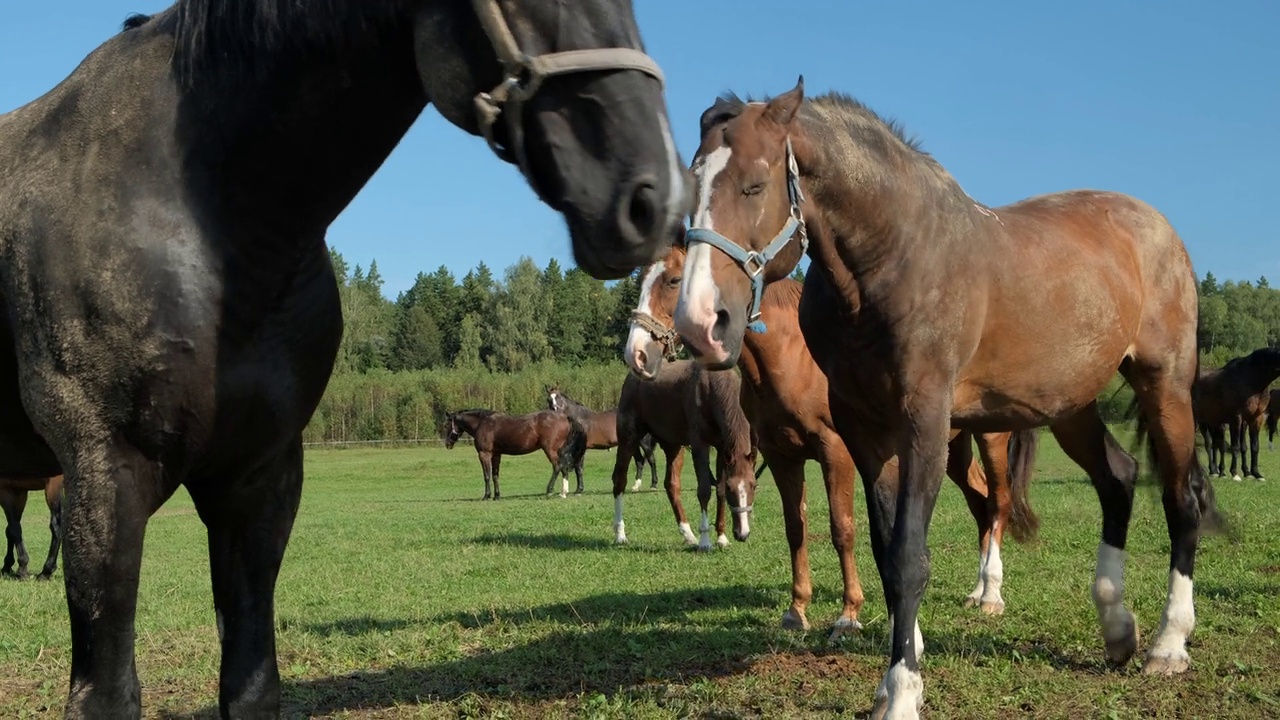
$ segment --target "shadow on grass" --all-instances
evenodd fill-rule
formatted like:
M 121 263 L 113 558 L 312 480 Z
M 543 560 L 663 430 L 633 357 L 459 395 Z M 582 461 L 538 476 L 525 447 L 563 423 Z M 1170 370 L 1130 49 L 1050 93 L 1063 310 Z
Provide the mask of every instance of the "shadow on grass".
M 294 621 L 281 620 L 281 630 L 296 629 L 323 637 L 347 636 L 352 637 L 374 634 L 380 634 L 399 630 L 419 624 L 411 621 L 399 619 L 375 618 L 371 616 L 360 616 L 323 623 L 298 623 Z
M 486 533 L 469 539 L 471 543 L 496 546 L 513 546 L 539 550 L 584 551 L 639 552 L 662 554 L 680 550 L 683 546 L 660 547 L 641 544 L 633 544 L 619 545 L 606 538 L 598 537 L 586 537 L 564 533 L 535 534 L 531 533 Z
M 778 600 L 748 586 L 645 594 L 605 594 L 567 603 L 500 611 L 491 616 L 445 615 L 430 622 L 457 622 L 470 629 L 500 623 L 512 625 L 547 621 L 565 626 L 521 644 L 500 649 L 457 649 L 458 656 L 424 666 L 394 666 L 314 679 L 286 681 L 283 685 L 283 715 L 300 717 L 382 709 L 427 702 L 506 703 L 539 703 L 575 699 L 586 693 L 641 695 L 665 683 L 687 684 L 699 680 L 744 675 L 833 676 L 864 683 L 867 706 L 887 661 L 887 627 L 870 628 L 833 649 L 825 646 L 825 626 L 801 635 L 731 617 L 718 626 L 685 618 L 689 612 L 707 608 L 775 606 Z M 932 632 L 926 639 L 926 656 L 958 658 L 979 667 L 1021 657 L 1020 662 L 1043 663 L 1061 671 L 1097 675 L 1105 672 L 1100 647 L 1096 658 L 1072 656 L 1044 638 L 1009 639 L 994 630 Z M 413 623 L 359 617 L 327 624 L 333 633 L 375 633 Z M 165 714 L 169 718 L 216 717 L 216 709 L 206 708 L 192 714 Z

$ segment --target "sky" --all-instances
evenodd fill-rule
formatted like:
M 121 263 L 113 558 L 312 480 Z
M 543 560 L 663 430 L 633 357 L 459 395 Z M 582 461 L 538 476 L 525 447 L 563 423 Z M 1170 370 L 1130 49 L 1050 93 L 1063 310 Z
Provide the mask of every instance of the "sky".
M 809 0 L 634 0 L 642 39 L 667 76 L 668 105 L 678 147 L 686 163 L 696 148 L 698 117 L 722 91 L 756 95 L 783 93 L 803 74 L 809 95 L 835 89 L 853 95 L 884 116 L 898 119 L 975 199 L 994 207 L 1045 192 L 1087 187 L 1130 193 L 1164 212 L 1185 241 L 1198 275 L 1210 271 L 1221 279 L 1280 281 L 1280 42 L 1280 1 L 1240 0 L 1221 2 L 1078 0 L 1073 3 Z M 463 134 L 428 107 L 388 160 L 331 227 L 327 240 L 353 265 L 377 260 L 388 298 L 410 287 L 417 273 L 445 265 L 459 277 L 482 260 L 498 272 L 526 254 L 542 267 L 554 256 L 565 268 L 573 264 L 566 230 L 560 216 L 538 201 L 516 169 L 493 157 L 482 139 Z M 156 12 L 170 3 L 152 0 L 10 0 L 0 21 L 0 113 L 30 102 L 62 80 L 92 49 L 113 34 L 129 12 Z

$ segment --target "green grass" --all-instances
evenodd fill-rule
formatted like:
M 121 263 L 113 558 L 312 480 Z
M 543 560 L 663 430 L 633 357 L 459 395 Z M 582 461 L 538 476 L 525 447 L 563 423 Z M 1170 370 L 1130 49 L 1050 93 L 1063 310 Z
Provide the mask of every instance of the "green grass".
M 646 491 L 625 498 L 629 547 L 611 546 L 612 501 L 607 482 L 612 452 L 589 452 L 586 497 L 543 498 L 548 468 L 540 454 L 506 459 L 503 500 L 482 504 L 479 466 L 469 446 L 455 449 L 314 450 L 307 453 L 307 485 L 277 593 L 278 652 L 288 715 L 348 717 L 808 717 L 865 715 L 888 658 L 884 605 L 865 535 L 865 509 L 858 488 L 859 557 L 866 596 L 863 634 L 828 649 L 825 633 L 840 604 L 839 569 L 829 544 L 820 474 L 809 464 L 812 560 L 815 592 L 809 633 L 790 633 L 777 627 L 789 600 L 789 565 L 776 489 L 763 478 L 750 542 L 705 555 L 683 549 L 663 494 Z M 1280 451 L 1262 453 L 1270 483 L 1216 481 L 1219 500 L 1239 527 L 1240 543 L 1214 537 L 1202 542 L 1196 576 L 1197 626 L 1190 648 L 1193 670 L 1178 678 L 1142 677 L 1136 661 L 1122 671 L 1107 671 L 1089 592 L 1101 519 L 1095 495 L 1081 473 L 1046 436 L 1031 497 L 1044 520 L 1040 540 L 1032 546 L 1005 546 L 1005 616 L 991 619 L 959 605 L 975 581 L 975 528 L 954 485 L 945 484 L 932 527 L 933 574 L 920 615 L 925 638 L 926 713 L 933 718 L 1280 717 Z M 217 647 L 202 526 L 181 490 L 149 524 L 138 618 L 138 664 L 147 716 L 207 715 L 216 703 Z M 60 716 L 70 666 L 61 566 L 54 583 L 0 581 L 0 717 Z M 1144 650 L 1159 621 L 1167 579 L 1168 541 L 1158 498 L 1145 486 L 1139 490 L 1130 537 L 1126 598 L 1139 620 Z M 33 497 L 24 522 L 32 558 L 43 558 L 47 541 L 45 508 Z M 685 504 L 696 513 L 691 469 L 687 468 Z

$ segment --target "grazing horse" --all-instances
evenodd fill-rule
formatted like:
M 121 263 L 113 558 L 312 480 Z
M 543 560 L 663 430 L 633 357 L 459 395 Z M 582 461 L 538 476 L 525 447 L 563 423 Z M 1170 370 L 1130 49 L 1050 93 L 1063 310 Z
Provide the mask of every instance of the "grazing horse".
M 1111 435 L 1098 413 L 1097 398 L 1118 369 L 1135 390 L 1139 437 L 1145 439 L 1161 479 L 1171 553 L 1166 607 L 1142 672 L 1172 674 L 1188 670 L 1186 639 L 1194 624 L 1192 573 L 1200 531 L 1218 520 L 1212 486 L 1197 463 L 1191 397 L 1197 373 L 1197 283 L 1185 247 L 1166 219 L 1147 204 L 1116 192 L 1080 191 L 1044 195 L 992 210 L 969 197 L 939 163 L 858 101 L 834 92 L 805 103 L 802 79 L 794 89 L 763 103 L 722 97 L 702 114 L 700 146 L 693 163 L 698 201 L 686 239 L 690 248 L 676 314 L 676 329 L 699 361 L 714 369 L 733 365 L 742 349 L 744 332 L 765 330 L 758 316 L 762 285 L 789 275 L 807 248 L 811 258 L 799 311 L 805 343 L 828 379 L 833 419 L 864 478 L 878 478 L 868 522 L 893 624 L 889 667 L 875 695 L 872 717 L 916 718 L 924 700 L 918 610 L 930 572 L 927 533 L 954 431 L 1006 432 L 1048 426 L 1068 456 L 1090 475 L 1103 513 L 1093 595 L 1109 661 L 1124 665 L 1138 649 L 1137 624 L 1122 600 L 1126 542 L 1138 465 Z M 885 486 L 882 468 L 896 453 L 900 466 L 896 487 Z
M 63 475 L 57 475 L 46 478 L 0 478 L 0 507 L 3 511 L 6 522 L 5 532 L 7 544 L 3 565 L 0 569 L 0 575 L 24 578 L 28 576 L 29 557 L 24 543 L 21 522 L 29 492 L 42 491 L 50 512 L 49 528 L 51 535 L 51 542 L 44 566 L 37 578 L 43 580 L 51 579 L 57 565 L 58 552 L 62 537 L 62 497 Z M 18 571 L 12 571 L 16 553 Z
M 613 473 L 613 493 L 615 501 L 614 531 L 616 543 L 627 543 L 623 513 L 623 496 L 626 486 L 626 459 L 643 436 L 650 433 L 666 455 L 667 463 L 664 485 L 681 535 L 687 545 L 695 545 L 701 550 L 711 550 L 708 504 L 714 487 L 717 499 L 716 544 L 722 548 L 728 545 L 725 526 L 726 499 L 732 506 L 734 536 L 744 542 L 750 533 L 750 517 L 754 498 L 756 442 L 740 403 L 740 379 L 736 371 L 710 371 L 686 360 L 670 363 L 660 378 L 648 382 L 629 374 L 623 383 L 618 410 L 618 450 Z M 689 445 L 697 479 L 697 494 L 701 508 L 700 537 L 694 535 L 680 500 L 680 477 L 684 446 Z M 710 450 L 713 446 L 717 452 L 715 474 L 711 473 Z
M 1222 425 L 1228 426 L 1230 436 L 1231 477 L 1237 481 L 1243 480 L 1236 463 L 1239 456 L 1244 474 L 1263 480 L 1258 468 L 1259 436 L 1270 399 L 1269 385 L 1280 375 L 1280 348 L 1262 348 L 1244 356 L 1231 359 L 1221 368 L 1200 370 L 1192 397 L 1196 419 L 1205 443 L 1209 461 L 1209 474 L 1225 478 Z M 1246 431 L 1251 442 L 1250 455 L 1245 457 L 1242 441 Z
M 857 619 L 864 597 L 854 560 L 853 461 L 834 425 L 828 403 L 827 380 L 808 351 L 797 320 L 802 284 L 789 278 L 768 285 L 762 297 L 761 313 L 769 331 L 746 334 L 738 365 L 742 373 L 742 403 L 779 490 L 792 564 L 792 601 L 781 622 L 786 629 L 809 629 L 805 612 L 812 595 L 808 557 L 804 466 L 807 460 L 817 460 L 822 471 L 828 502 L 832 543 L 840 561 L 844 587 L 843 608 L 832 629 L 831 640 L 861 626 Z M 1014 454 L 1009 455 L 1010 433 L 977 436 L 991 482 L 973 457 L 969 434 L 961 433 L 952 441 L 947 472 L 963 493 L 978 528 L 979 582 L 964 602 L 989 614 L 1003 613 L 1001 543 L 1007 526 L 1019 541 L 1034 537 L 1037 519 L 1026 501 L 1026 485 L 1033 467 L 1038 432 L 1031 430 L 1021 432 Z M 632 372 L 642 378 L 653 378 L 668 350 L 661 339 L 668 338 L 686 258 L 685 247 L 677 245 L 642 273 L 640 299 L 635 309 L 623 357 Z M 1012 475 L 1012 489 L 1005 473 Z
M 557 385 L 545 386 L 548 409 L 572 415 L 578 419 L 587 430 L 587 449 L 608 449 L 617 446 L 617 408 L 606 411 L 594 411 L 564 394 Z M 632 490 L 639 490 L 644 466 L 648 465 L 651 475 L 651 488 L 657 488 L 657 477 L 656 464 L 653 453 L 654 442 L 651 435 L 645 435 L 638 443 L 633 453 L 636 472 L 636 479 Z
M 1265 424 L 1268 432 L 1268 445 L 1269 449 L 1273 449 L 1273 442 L 1280 425 L 1280 388 L 1270 390 Z
M 553 494 L 556 476 L 563 476 L 560 497 L 567 497 L 569 470 L 575 471 L 577 482 L 576 494 L 583 493 L 582 459 L 586 449 L 586 430 L 576 418 L 553 411 L 545 410 L 523 415 L 513 416 L 487 409 L 468 409 L 449 414 L 446 419 L 444 437 L 446 449 L 451 449 L 463 432 L 472 436 L 484 476 L 484 499 L 500 500 L 499 475 L 502 455 L 523 455 L 541 449 L 553 467 L 546 491 L 547 495 Z
M 665 251 L 689 210 L 686 177 L 668 126 L 661 72 L 643 51 L 631 4 L 614 0 L 499 0 L 325 0 L 181 0 L 153 17 L 132 19 L 48 93 L 0 119 L 0 475 L 49 476 L 65 471 L 65 572 L 71 643 L 68 716 L 139 717 L 142 704 L 134 657 L 137 590 L 146 520 L 183 484 L 205 524 L 220 645 L 219 707 L 224 716 L 278 715 L 279 678 L 275 655 L 274 588 L 300 499 L 303 471 L 301 435 L 326 387 L 342 333 L 341 305 L 325 241 L 326 230 L 388 156 L 428 102 L 462 131 L 483 136 L 502 159 L 517 166 L 539 197 L 564 216 L 577 264 L 598 279 L 620 278 Z

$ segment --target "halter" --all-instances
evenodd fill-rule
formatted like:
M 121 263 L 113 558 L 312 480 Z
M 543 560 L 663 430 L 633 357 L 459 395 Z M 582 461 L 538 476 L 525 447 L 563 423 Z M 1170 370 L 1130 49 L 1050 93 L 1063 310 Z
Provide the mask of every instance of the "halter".
M 483 28 L 493 46 L 503 70 L 503 80 L 494 90 L 474 96 L 474 103 L 481 132 L 492 150 L 503 160 L 516 163 L 528 182 L 533 185 L 524 146 L 521 114 L 523 104 L 533 97 L 547 78 L 558 75 L 607 70 L 637 70 L 657 79 L 660 85 L 664 85 L 663 73 L 654 61 L 642 51 L 628 48 L 597 48 L 556 52 L 532 57 L 521 52 L 496 0 L 472 0 L 472 5 Z M 510 143 L 506 148 L 498 145 L 493 136 L 493 127 L 504 111 L 514 112 L 518 121 L 509 123 Z
M 765 323 L 760 319 L 762 297 L 764 286 L 763 272 L 767 264 L 798 234 L 803 253 L 807 251 L 808 242 L 807 233 L 800 206 L 804 199 L 799 183 L 799 172 L 789 135 L 786 140 L 787 188 L 790 205 L 790 215 L 783 227 L 761 251 L 747 250 L 710 228 L 691 228 L 686 233 L 686 244 L 690 247 L 697 242 L 707 244 L 722 251 L 737 263 L 747 275 L 752 284 L 753 298 L 749 313 L 747 331 L 763 333 L 767 330 Z
M 641 310 L 633 310 L 630 316 L 630 320 L 644 329 L 663 347 L 664 358 L 669 361 L 674 361 L 682 345 L 680 337 L 674 328 L 667 328 L 651 315 Z

